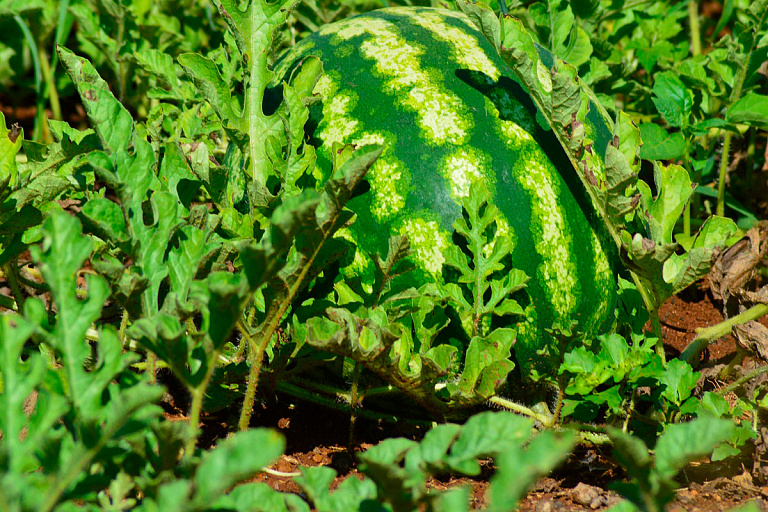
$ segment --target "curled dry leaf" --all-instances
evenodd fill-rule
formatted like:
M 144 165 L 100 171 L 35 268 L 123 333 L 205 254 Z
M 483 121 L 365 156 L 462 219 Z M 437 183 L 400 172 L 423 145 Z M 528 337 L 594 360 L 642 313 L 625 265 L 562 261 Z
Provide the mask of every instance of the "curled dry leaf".
M 760 266 L 768 265 L 768 221 L 760 221 L 746 233 L 744 237 L 733 245 L 717 254 L 709 276 L 712 291 L 715 298 L 722 301 L 724 315 L 728 318 L 736 315 L 759 303 L 768 304 L 768 283 L 761 286 L 759 275 Z M 734 326 L 734 334 L 740 346 L 764 360 L 768 361 L 768 328 L 757 321 L 751 321 L 746 324 Z

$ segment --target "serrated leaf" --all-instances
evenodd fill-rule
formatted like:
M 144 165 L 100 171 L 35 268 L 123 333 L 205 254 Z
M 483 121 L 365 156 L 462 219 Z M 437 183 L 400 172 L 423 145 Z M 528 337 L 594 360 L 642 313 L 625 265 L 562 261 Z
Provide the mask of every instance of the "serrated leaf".
M 691 394 L 697 383 L 700 374 L 692 370 L 691 366 L 687 363 L 678 359 L 673 359 L 668 364 L 663 375 L 659 379 L 660 383 L 667 386 L 662 392 L 662 396 L 679 407 Z
M 129 145 L 133 131 L 133 119 L 127 110 L 115 98 L 110 91 L 108 85 L 101 78 L 87 59 L 79 57 L 66 48 L 60 46 L 58 49 L 59 57 L 75 83 L 89 117 L 101 140 L 105 149 L 111 152 L 125 151 Z
M 475 25 L 485 36 L 496 50 L 500 48 L 501 32 L 500 24 L 497 16 L 485 5 L 480 6 L 475 3 L 471 3 L 460 0 L 456 4 L 461 10 Z
M 42 248 L 32 247 L 31 252 L 51 290 L 51 294 L 59 312 L 57 321 L 48 339 L 53 346 L 64 354 L 64 368 L 73 402 L 85 411 L 94 409 L 94 401 L 99 400 L 105 383 L 84 368 L 85 360 L 91 356 L 91 348 L 82 342 L 88 329 L 99 317 L 109 292 L 106 282 L 101 277 L 89 275 L 87 279 L 88 299 L 81 301 L 76 296 L 77 274 L 91 253 L 92 243 L 82 235 L 82 229 L 79 222 L 62 211 L 49 217 L 43 225 L 44 236 Z

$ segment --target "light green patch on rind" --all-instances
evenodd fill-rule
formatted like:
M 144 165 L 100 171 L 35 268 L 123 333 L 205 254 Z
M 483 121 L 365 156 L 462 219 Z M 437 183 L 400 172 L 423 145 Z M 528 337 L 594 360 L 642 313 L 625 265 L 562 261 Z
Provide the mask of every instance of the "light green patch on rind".
M 451 144 L 463 144 L 467 142 L 474 123 L 463 101 L 444 87 L 442 77 L 423 69 L 421 65 L 425 52 L 421 46 L 409 43 L 402 38 L 394 23 L 381 19 L 368 19 L 363 23 L 354 18 L 336 24 L 332 34 L 343 41 L 362 35 L 367 36 L 360 46 L 361 53 L 375 63 L 375 70 L 384 79 L 383 88 L 388 94 L 393 94 L 396 100 L 416 114 L 418 124 L 426 139 L 438 145 Z M 325 35 L 322 28 L 320 34 Z
M 434 37 L 446 43 L 451 49 L 452 58 L 467 69 L 480 72 L 497 81 L 500 76 L 500 72 L 496 65 L 489 59 L 487 53 L 479 46 L 477 38 L 472 33 L 446 23 L 446 16 L 442 13 L 423 11 L 417 13 L 403 9 L 394 11 L 408 16 L 418 25 L 432 32 Z M 453 19 L 463 19 L 457 17 Z
M 358 100 L 357 95 L 353 90 L 338 91 L 338 82 L 329 74 L 325 74 L 318 81 L 313 91 L 323 99 L 323 120 L 321 124 L 319 135 L 327 145 L 335 143 L 346 143 L 358 124 L 358 120 L 350 115 Z
M 403 220 L 399 230 L 399 234 L 407 236 L 414 254 L 417 265 L 427 272 L 439 279 L 445 262 L 444 253 L 449 244 L 449 235 L 440 228 L 437 222 L 411 217 Z
M 451 195 L 458 203 L 463 198 L 469 197 L 470 185 L 481 180 L 486 179 L 492 174 L 487 171 L 489 166 L 488 157 L 478 150 L 468 146 L 465 146 L 448 155 L 441 163 L 439 167 L 441 172 L 451 186 Z M 489 189 L 492 188 L 493 183 L 488 183 Z
M 537 252 L 543 256 L 542 261 L 537 270 L 539 281 L 548 291 L 553 308 L 559 318 L 570 318 L 576 306 L 575 292 L 578 287 L 576 280 L 578 273 L 571 255 L 577 249 L 570 246 L 570 241 L 563 233 L 563 228 L 566 224 L 565 213 L 562 208 L 557 186 L 553 177 L 558 173 L 547 160 L 527 159 L 515 166 L 523 165 L 524 169 L 517 169 L 515 174 L 521 187 L 532 195 L 531 207 L 532 213 L 531 224 L 537 233 L 534 243 Z M 524 152 L 537 156 L 539 151 Z
M 409 192 L 411 181 L 410 173 L 400 160 L 395 157 L 392 148 L 396 147 L 396 138 L 393 133 L 373 132 L 366 132 L 351 143 L 359 146 L 371 144 L 381 145 L 384 149 L 381 155 L 368 172 L 367 176 L 373 198 L 371 209 L 377 220 L 382 221 L 396 214 L 405 207 L 406 198 Z
M 596 288 L 606 293 L 615 287 L 615 282 L 612 271 L 610 261 L 606 252 L 601 250 L 594 250 L 594 276 Z M 598 304 L 598 308 L 591 316 L 591 318 L 598 319 L 602 319 L 606 317 L 612 307 L 612 302 L 603 297 L 595 298 L 595 300 Z M 601 247 L 605 240 L 601 241 L 597 232 L 593 230 L 591 233 L 592 247 Z

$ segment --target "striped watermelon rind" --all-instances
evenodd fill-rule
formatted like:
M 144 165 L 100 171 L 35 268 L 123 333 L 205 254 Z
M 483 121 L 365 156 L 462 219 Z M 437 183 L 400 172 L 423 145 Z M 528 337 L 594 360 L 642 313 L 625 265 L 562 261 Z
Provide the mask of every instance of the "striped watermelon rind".
M 276 66 L 276 76 L 287 76 L 304 57 L 316 55 L 323 63 L 325 73 L 313 91 L 323 100 L 311 117 L 319 123 L 311 135 L 320 143 L 316 176 L 321 181 L 330 173 L 333 143 L 382 144 L 385 150 L 368 175 L 370 190 L 347 205 L 358 215 L 355 224 L 339 235 L 354 240 L 360 250 L 351 270 L 362 275 L 371 271 L 371 264 L 365 253 L 385 253 L 390 235 L 407 235 L 413 249 L 414 285 L 444 279 L 444 252 L 453 242 L 453 222 L 461 216 L 461 202 L 473 182 L 484 180 L 500 213 L 497 236 L 507 236 L 513 241 L 512 264 L 529 274 L 527 320 L 518 326 L 517 361 L 529 367 L 546 341 L 545 328 L 577 321 L 577 328 L 591 336 L 610 326 L 616 299 L 615 282 L 612 264 L 614 247 L 600 235 L 601 225 L 562 147 L 539 113 L 527 91 L 491 45 L 463 13 L 431 8 L 387 8 L 326 26 L 294 47 Z

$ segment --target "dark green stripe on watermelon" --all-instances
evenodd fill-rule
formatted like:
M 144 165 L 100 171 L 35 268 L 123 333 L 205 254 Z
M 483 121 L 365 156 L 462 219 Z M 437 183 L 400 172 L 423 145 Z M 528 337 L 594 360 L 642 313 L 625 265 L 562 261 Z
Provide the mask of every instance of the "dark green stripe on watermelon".
M 314 90 L 323 97 L 321 120 L 312 135 L 320 140 L 318 179 L 330 173 L 331 143 L 383 143 L 387 148 L 368 176 L 372 190 L 349 203 L 358 219 L 347 234 L 363 251 L 386 253 L 388 236 L 400 233 L 409 235 L 419 270 L 415 284 L 443 278 L 441 251 L 452 242 L 452 224 L 461 214 L 460 197 L 474 180 L 485 180 L 503 217 L 500 222 L 514 242 L 513 265 L 529 274 L 529 321 L 521 326 L 515 353 L 525 366 L 546 341 L 543 329 L 576 320 L 578 329 L 594 335 L 610 323 L 616 299 L 615 283 L 609 260 L 613 250 L 595 234 L 599 228 L 581 184 L 552 131 L 538 122 L 534 102 L 485 38 L 461 13 L 431 8 L 391 8 L 365 14 L 325 27 L 299 44 L 278 64 L 277 76 L 284 76 L 307 54 L 321 57 L 326 75 Z M 359 254 L 354 271 L 366 273 L 366 262 Z

